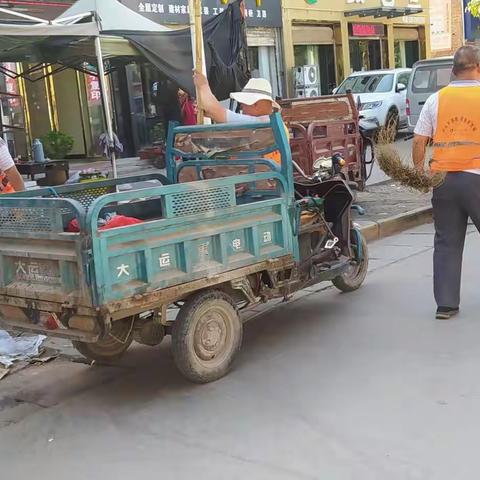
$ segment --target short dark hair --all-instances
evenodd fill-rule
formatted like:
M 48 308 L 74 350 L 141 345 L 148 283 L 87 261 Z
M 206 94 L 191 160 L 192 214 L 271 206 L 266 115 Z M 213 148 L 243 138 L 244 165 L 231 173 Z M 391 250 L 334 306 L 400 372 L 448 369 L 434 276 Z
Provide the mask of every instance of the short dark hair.
M 480 48 L 474 45 L 467 45 L 458 49 L 455 54 L 453 64 L 453 73 L 456 75 L 463 72 L 467 71 L 472 70 L 480 66 Z

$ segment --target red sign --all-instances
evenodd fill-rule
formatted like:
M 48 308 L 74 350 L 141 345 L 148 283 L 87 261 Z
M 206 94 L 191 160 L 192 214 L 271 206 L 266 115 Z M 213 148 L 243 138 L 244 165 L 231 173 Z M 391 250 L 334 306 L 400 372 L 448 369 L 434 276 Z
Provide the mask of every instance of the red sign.
M 352 35 L 362 37 L 373 37 L 384 36 L 385 32 L 384 25 L 378 24 L 352 24 Z
M 17 79 L 9 77 L 10 76 L 5 75 L 5 83 L 6 93 L 14 95 L 18 95 L 18 86 Z M 8 102 L 11 108 L 20 106 L 20 98 L 9 98 Z M 15 63 L 4 63 L 3 66 L 13 74 L 16 72 L 16 67 Z
M 101 104 L 101 94 L 100 85 L 98 77 L 91 75 L 87 75 L 87 87 L 88 101 L 90 105 L 97 105 Z

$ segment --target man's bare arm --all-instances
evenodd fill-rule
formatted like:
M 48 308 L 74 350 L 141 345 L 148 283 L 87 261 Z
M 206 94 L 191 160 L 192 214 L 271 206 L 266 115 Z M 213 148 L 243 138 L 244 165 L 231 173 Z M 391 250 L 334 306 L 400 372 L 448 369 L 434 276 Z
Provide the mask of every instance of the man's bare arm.
M 24 182 L 22 177 L 15 166 L 13 166 L 5 171 L 8 180 L 16 192 L 24 191 L 25 187 Z
M 430 139 L 430 137 L 419 135 L 415 135 L 413 141 L 412 152 L 413 162 L 416 169 L 420 171 L 424 171 L 425 167 L 425 163 L 426 149 Z
M 227 114 L 226 110 L 216 98 L 211 91 L 207 78 L 202 74 L 196 71 L 194 73 L 194 81 L 199 98 L 197 99 L 198 107 L 204 110 L 206 115 L 217 123 L 225 123 L 227 118 Z

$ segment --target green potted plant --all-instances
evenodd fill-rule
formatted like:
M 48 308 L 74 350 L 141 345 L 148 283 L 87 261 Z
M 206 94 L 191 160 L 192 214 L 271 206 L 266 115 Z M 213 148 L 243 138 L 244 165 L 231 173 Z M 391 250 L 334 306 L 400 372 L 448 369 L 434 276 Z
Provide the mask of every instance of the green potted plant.
M 68 154 L 72 149 L 74 144 L 74 140 L 72 136 L 59 131 L 50 131 L 49 133 L 41 137 L 41 140 L 43 144 L 45 154 L 48 158 L 56 160 L 57 159 L 65 159 Z

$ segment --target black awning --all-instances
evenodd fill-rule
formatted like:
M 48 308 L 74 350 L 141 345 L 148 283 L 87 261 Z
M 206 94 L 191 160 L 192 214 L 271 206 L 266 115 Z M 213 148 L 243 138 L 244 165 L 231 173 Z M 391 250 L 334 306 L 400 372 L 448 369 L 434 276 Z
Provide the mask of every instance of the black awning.
M 376 8 L 370 8 L 355 10 L 347 11 L 343 14 L 347 17 L 357 16 L 360 17 L 388 18 L 393 18 L 411 15 L 420 13 L 424 12 L 422 8 L 413 8 L 405 7 L 407 8 L 387 7 L 380 7 Z

